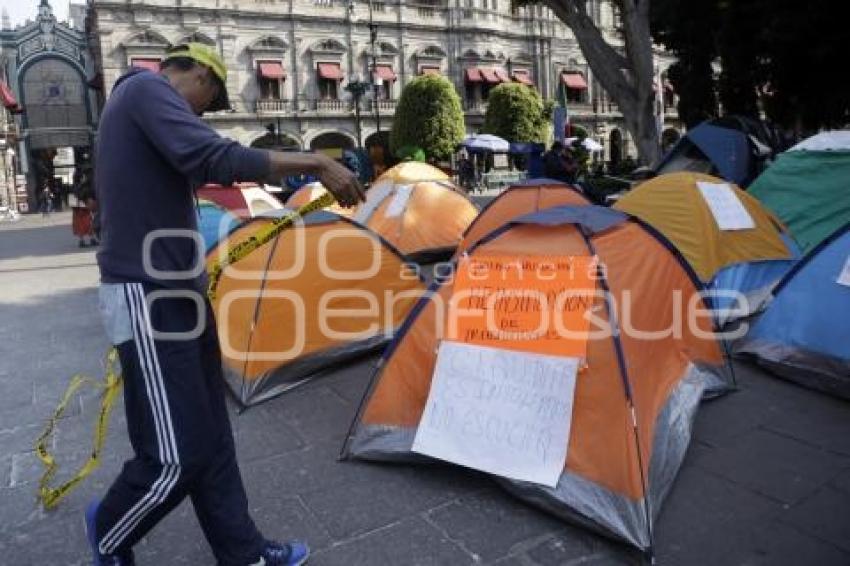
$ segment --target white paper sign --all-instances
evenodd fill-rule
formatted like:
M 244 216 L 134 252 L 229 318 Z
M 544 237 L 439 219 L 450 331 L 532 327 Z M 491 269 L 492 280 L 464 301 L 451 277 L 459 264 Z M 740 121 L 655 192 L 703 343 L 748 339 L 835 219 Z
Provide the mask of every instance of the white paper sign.
M 725 183 L 719 183 L 697 182 L 698 188 L 709 207 L 718 225 L 721 230 L 742 230 L 755 228 L 755 222 L 731 187 Z
M 358 209 L 354 217 L 355 221 L 364 225 L 368 223 L 375 211 L 392 192 L 393 183 L 380 183 L 371 187 L 366 194 L 366 200 Z
M 850 257 L 848 257 L 840 274 L 837 280 L 837 283 L 845 286 L 850 287 Z
M 413 451 L 503 477 L 556 487 L 567 457 L 578 359 L 504 350 L 443 340 L 440 346 L 428 400 L 413 443 Z
M 400 185 L 397 189 L 392 199 L 388 205 L 385 212 L 385 216 L 389 218 L 401 216 L 402 215 L 411 196 L 413 187 L 412 185 Z

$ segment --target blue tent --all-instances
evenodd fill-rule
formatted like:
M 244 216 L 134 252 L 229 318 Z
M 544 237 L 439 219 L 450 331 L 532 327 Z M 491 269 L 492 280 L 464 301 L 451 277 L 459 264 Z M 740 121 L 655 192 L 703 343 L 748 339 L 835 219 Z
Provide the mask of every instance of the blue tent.
M 197 213 L 198 215 L 198 229 L 201 234 L 205 244 L 205 251 L 209 251 L 221 238 L 231 232 L 235 227 L 239 225 L 240 221 L 237 217 L 222 207 L 208 201 L 203 200 L 198 203 Z
M 739 130 L 714 125 L 704 122 L 687 132 L 663 158 L 655 169 L 658 175 L 679 171 L 698 172 L 715 175 L 743 187 L 753 180 L 758 172 L 747 134 Z
M 785 378 L 850 399 L 850 282 L 842 276 L 850 261 L 850 224 L 846 224 L 806 255 L 777 285 L 767 309 L 735 346 L 736 353 L 752 355 L 763 365 Z

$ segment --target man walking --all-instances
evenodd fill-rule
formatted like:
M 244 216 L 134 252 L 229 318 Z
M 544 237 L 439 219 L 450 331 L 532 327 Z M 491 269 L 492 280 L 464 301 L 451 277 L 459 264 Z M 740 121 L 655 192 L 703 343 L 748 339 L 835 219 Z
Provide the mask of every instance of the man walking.
M 86 511 L 87 529 L 96 565 L 133 565 L 132 546 L 188 495 L 219 565 L 303 565 L 310 551 L 303 542 L 281 543 L 265 540 L 252 521 L 237 462 L 225 401 L 219 346 L 212 312 L 206 297 L 203 247 L 197 235 L 193 188 L 209 182 L 228 186 L 238 181 L 258 181 L 300 173 L 315 174 L 345 207 L 362 200 L 363 190 L 350 172 L 327 157 L 317 154 L 279 153 L 247 148 L 221 137 L 197 117 L 204 112 L 229 108 L 225 67 L 219 55 L 208 46 L 192 43 L 170 49 L 157 74 L 134 68 L 118 80 L 103 113 L 99 132 L 96 181 L 102 224 L 102 247 L 97 256 L 101 274 L 100 306 L 108 334 L 117 347 L 122 367 L 128 432 L 134 453 L 102 501 L 91 503 Z

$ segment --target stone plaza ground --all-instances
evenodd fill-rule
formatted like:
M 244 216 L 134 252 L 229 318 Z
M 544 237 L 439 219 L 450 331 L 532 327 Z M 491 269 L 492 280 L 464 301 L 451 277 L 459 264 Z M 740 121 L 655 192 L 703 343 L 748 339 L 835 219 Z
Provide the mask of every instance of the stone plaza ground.
M 412 467 L 337 461 L 339 450 L 367 383 L 374 357 L 334 371 L 293 392 L 232 417 L 239 457 L 255 520 L 268 537 L 306 539 L 314 549 L 313 565 L 434 565 L 497 564 L 501 566 L 637 564 L 641 560 L 627 548 L 554 519 L 515 500 L 482 475 L 450 466 Z M 655 528 L 659 565 L 850 565 L 850 404 L 779 380 L 755 368 L 738 363 L 739 391 L 701 406 L 689 452 Z M 9 565 L 90 564 L 81 516 L 86 502 L 104 492 L 129 451 L 121 405 L 116 406 L 101 467 L 55 511 L 45 512 L 36 505 L 35 489 L 42 470 L 32 446 L 74 372 L 102 375 L 101 361 L 108 345 L 100 325 L 96 304 L 97 270 L 93 250 L 77 248 L 67 212 L 45 218 L 31 215 L 14 224 L 0 224 L 0 563 Z M 135 549 L 139 565 L 212 564 L 213 560 L 189 504 L 183 504 Z M 58 425 L 52 449 L 65 473 L 88 458 L 98 400 L 89 392 L 71 406 Z

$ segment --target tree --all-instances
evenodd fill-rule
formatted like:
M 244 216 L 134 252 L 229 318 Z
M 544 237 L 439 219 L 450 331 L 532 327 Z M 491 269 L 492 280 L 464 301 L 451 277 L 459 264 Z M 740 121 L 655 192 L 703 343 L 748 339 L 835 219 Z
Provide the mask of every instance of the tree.
M 491 90 L 488 97 L 488 102 L 483 129 L 484 132 L 496 135 L 512 142 L 530 142 L 545 143 L 548 139 L 550 124 L 542 98 L 537 90 L 520 83 L 504 83 Z
M 745 2 L 724 0 L 654 0 L 652 12 L 652 31 L 654 39 L 676 55 L 678 60 L 667 74 L 680 97 L 679 113 L 689 126 L 718 114 L 716 91 L 724 113 L 760 118 L 762 109 L 771 120 L 800 134 L 824 127 L 843 127 L 850 119 L 850 91 L 847 81 L 836 80 L 833 72 L 846 66 L 846 22 L 838 16 L 845 0 L 824 0 L 802 4 L 797 0 L 749 0 Z M 712 62 L 719 62 L 720 76 L 715 80 Z
M 690 128 L 706 120 L 717 117 L 718 102 L 712 62 L 717 58 L 716 39 L 713 32 L 719 27 L 720 17 L 717 0 L 654 0 L 651 12 L 651 29 L 654 40 L 663 45 L 679 59 L 667 71 L 667 77 L 678 96 L 677 109 L 680 119 Z
M 654 74 L 653 47 L 650 35 L 650 0 L 610 0 L 620 11 L 622 23 L 620 34 L 622 46 L 609 41 L 594 21 L 589 10 L 593 4 L 587 0 L 514 0 L 517 5 L 540 3 L 548 8 L 571 29 L 585 58 L 598 81 L 620 108 L 627 128 L 635 141 L 641 161 L 646 164 L 656 161 L 660 151 L 659 133 L 654 112 Z
M 415 78 L 404 88 L 397 107 L 390 136 L 390 149 L 394 154 L 404 147 L 413 146 L 421 148 L 429 158 L 440 160 L 449 159 L 456 146 L 462 141 L 465 133 L 464 118 L 460 98 L 451 82 L 440 76 L 425 75 Z

